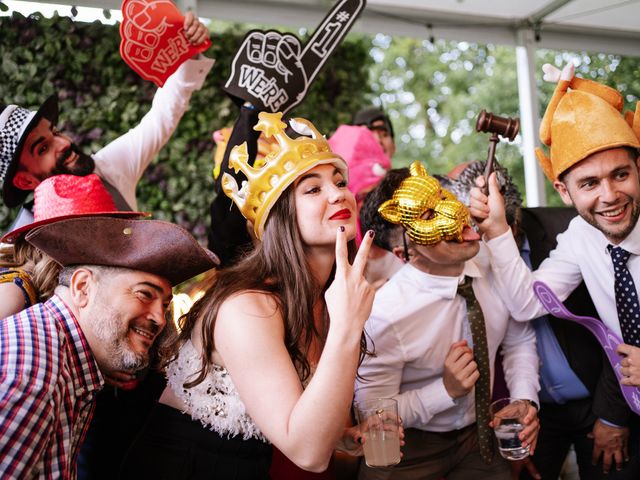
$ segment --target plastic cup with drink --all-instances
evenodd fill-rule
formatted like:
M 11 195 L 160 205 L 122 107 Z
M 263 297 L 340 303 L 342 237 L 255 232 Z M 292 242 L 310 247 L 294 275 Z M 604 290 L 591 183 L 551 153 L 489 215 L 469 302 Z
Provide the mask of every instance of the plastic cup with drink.
M 519 399 L 507 398 L 503 398 L 493 402 L 490 406 L 490 412 L 495 434 L 498 440 L 499 451 L 502 457 L 508 460 L 519 460 L 527 457 L 530 453 L 530 446 L 523 446 L 519 436 L 520 432 L 525 428 L 524 419 L 527 414 L 529 405 L 527 401 Z
M 361 434 L 362 434 L 363 448 L 366 464 L 370 467 L 382 467 L 394 465 L 400 462 L 400 426 L 401 422 L 398 413 L 397 400 L 390 398 L 378 398 L 359 401 L 354 404 Z

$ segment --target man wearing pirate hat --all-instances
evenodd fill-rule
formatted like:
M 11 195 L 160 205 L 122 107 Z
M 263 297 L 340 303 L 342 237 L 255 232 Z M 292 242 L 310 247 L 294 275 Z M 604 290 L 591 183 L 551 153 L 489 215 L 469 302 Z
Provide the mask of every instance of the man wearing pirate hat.
M 622 116 L 623 97 L 616 91 L 598 83 L 573 76 L 573 67 L 569 64 L 561 73 L 548 66 L 547 73 L 559 80 L 540 127 L 540 139 L 550 150 L 548 158 L 540 148 L 536 152 L 543 171 L 560 195 L 565 204 L 574 206 L 578 214 L 570 223 L 566 231 L 557 236 L 557 246 L 535 272 L 531 272 L 521 258 L 505 219 L 503 200 L 493 175 L 489 179 L 489 195 L 484 195 L 478 187 L 471 191 L 470 211 L 478 221 L 490 254 L 492 267 L 496 273 L 496 286 L 518 321 L 526 321 L 548 313 L 533 292 L 533 282 L 537 280 L 546 283 L 562 301 L 584 280 L 601 320 L 608 329 L 630 346 L 621 345 L 619 352 L 628 353 L 631 348 L 640 346 L 640 312 L 636 286 L 640 280 L 640 183 L 638 169 L 640 162 L 640 109 Z M 606 474 L 612 469 L 622 470 L 606 478 L 638 478 L 640 467 L 638 459 L 638 419 L 620 398 L 619 403 L 593 412 L 598 418 L 589 437 L 594 439 L 592 461 L 596 464 L 602 457 L 602 470 Z M 630 375 L 628 359 L 623 359 L 622 375 Z M 483 178 L 478 178 L 478 185 L 484 185 Z
M 60 275 L 60 283 L 51 299 L 0 321 L 0 411 L 0 470 L 5 478 L 75 478 L 78 453 L 94 410 L 96 395 L 104 386 L 104 377 L 118 371 L 134 372 L 148 366 L 150 349 L 166 326 L 166 310 L 171 300 L 173 286 L 215 266 L 218 262 L 216 256 L 201 247 L 185 229 L 167 222 L 98 216 L 81 216 L 42 224 L 27 234 L 26 240 L 46 253 L 64 267 Z
M 187 108 L 192 93 L 200 89 L 214 61 L 203 56 L 186 61 L 155 94 L 151 108 L 138 125 L 97 152 L 91 155 L 84 154 L 71 139 L 56 128 L 58 117 L 58 100 L 55 94 L 48 98 L 37 111 L 32 111 L 17 105 L 0 105 L 0 176 L 2 201 L 9 207 L 16 207 L 24 202 L 28 194 L 43 180 L 57 174 L 87 175 L 95 172 L 100 177 L 112 196 L 117 207 L 122 210 L 135 210 L 137 206 L 135 191 L 138 182 L 144 171 L 171 136 Z M 202 43 L 208 36 L 208 29 L 189 12 L 185 16 L 185 36 L 195 45 Z M 21 211 L 20 225 L 33 222 L 31 216 Z

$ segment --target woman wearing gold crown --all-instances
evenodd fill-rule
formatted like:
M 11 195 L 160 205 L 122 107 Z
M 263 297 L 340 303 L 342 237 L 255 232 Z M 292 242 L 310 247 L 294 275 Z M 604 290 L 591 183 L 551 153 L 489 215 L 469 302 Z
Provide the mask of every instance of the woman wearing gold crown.
M 254 168 L 247 164 L 246 144 L 235 148 L 229 160 L 235 171 L 242 170 L 248 180 L 240 188 L 230 176 L 223 181 L 223 188 L 253 225 L 259 245 L 235 266 L 220 271 L 214 284 L 183 320 L 179 339 L 168 357 L 168 384 L 147 426 L 132 448 L 122 470 L 126 478 L 268 478 L 272 443 L 297 465 L 308 471 L 324 471 L 337 444 L 344 439 L 357 446 L 355 429 L 345 430 L 357 368 L 367 349 L 362 330 L 371 308 L 374 292 L 362 275 L 373 234 L 367 233 L 353 261 L 356 211 L 355 199 L 346 186 L 346 163 L 331 151 L 324 137 L 305 119 L 291 120 L 291 127 L 302 135 L 294 140 L 286 136 L 281 114 L 261 113 L 256 129 L 276 138 L 280 148 L 266 156 L 264 167 Z

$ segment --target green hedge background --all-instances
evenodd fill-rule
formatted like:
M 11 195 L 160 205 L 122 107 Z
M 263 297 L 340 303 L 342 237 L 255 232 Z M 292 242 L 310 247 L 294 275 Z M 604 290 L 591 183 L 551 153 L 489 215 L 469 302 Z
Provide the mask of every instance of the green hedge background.
M 150 107 L 156 85 L 142 79 L 126 65 L 119 54 L 119 26 L 75 22 L 65 17 L 42 18 L 38 15 L 25 16 L 15 13 L 10 17 L 0 17 L 0 102 L 7 104 L 15 103 L 28 108 L 37 108 L 51 93 L 57 93 L 60 100 L 60 116 L 59 127 L 88 153 L 95 151 L 137 124 Z M 153 213 L 154 218 L 169 220 L 184 226 L 205 244 L 209 221 L 208 207 L 214 196 L 212 175 L 214 142 L 211 133 L 218 128 L 232 125 L 237 113 L 236 108 L 220 89 L 229 74 L 230 62 L 247 30 L 247 26 L 233 25 L 211 35 L 213 45 L 205 54 L 217 60 L 203 88 L 192 96 L 191 105 L 171 139 L 148 169 L 138 186 L 139 208 Z M 370 41 L 361 37 L 348 37 L 318 75 L 305 100 L 292 114 L 310 119 L 322 133 L 328 134 L 341 124 L 349 121 L 353 112 L 366 105 L 369 91 L 368 72 L 372 61 L 369 55 Z M 0 230 L 5 231 L 18 211 L 0 205 Z
M 518 116 L 518 98 L 514 47 L 377 35 L 371 36 L 351 34 L 335 53 L 313 84 L 305 101 L 291 113 L 310 119 L 323 133 L 330 135 L 338 125 L 349 121 L 353 112 L 371 103 L 382 104 L 394 123 L 397 151 L 393 159 L 394 167 L 406 166 L 416 159 L 423 161 L 431 173 L 445 173 L 462 162 L 486 158 L 488 135 L 474 132 L 475 117 L 482 108 L 502 116 Z M 88 152 L 94 151 L 133 127 L 150 107 L 156 86 L 139 78 L 119 57 L 119 26 L 75 22 L 65 17 L 44 18 L 13 13 L 11 17 L 0 17 L 0 102 L 37 108 L 48 95 L 57 92 L 61 100 L 60 127 Z M 229 74 L 230 62 L 247 30 L 256 26 L 213 21 L 210 26 L 213 45 L 206 54 L 218 59 L 202 90 L 194 93 L 189 110 L 170 141 L 147 171 L 138 187 L 139 207 L 152 212 L 156 218 L 171 220 L 186 227 L 200 240 L 205 241 L 208 224 L 208 206 L 213 198 L 212 157 L 214 144 L 210 136 L 214 130 L 233 124 L 237 109 L 220 89 Z M 577 74 L 612 86 L 623 94 L 627 108 L 634 109 L 640 89 L 640 58 L 589 52 L 566 52 L 538 49 L 535 56 L 540 115 L 544 112 L 554 87 L 542 81 L 540 66 L 549 62 L 560 68 L 569 61 L 575 64 Z M 524 169 L 520 142 L 500 142 L 495 155 L 510 172 L 525 198 Z M 6 230 L 16 213 L 0 205 L 0 230 Z M 549 205 L 561 205 L 561 201 L 549 182 L 545 182 Z

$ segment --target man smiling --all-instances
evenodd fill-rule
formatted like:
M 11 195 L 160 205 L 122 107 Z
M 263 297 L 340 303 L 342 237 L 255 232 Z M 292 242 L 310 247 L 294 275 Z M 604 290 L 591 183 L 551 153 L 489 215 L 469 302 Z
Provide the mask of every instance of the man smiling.
M 562 180 L 553 183 L 566 205 L 573 205 L 584 220 L 603 234 L 613 243 L 617 244 L 626 238 L 634 229 L 640 213 L 638 205 L 640 198 L 640 185 L 638 181 L 638 151 L 627 147 L 618 147 L 598 152 L 591 155 L 561 176 Z
M 172 296 L 171 287 L 215 266 L 217 257 L 200 247 L 190 234 L 180 227 L 166 222 L 105 217 L 84 217 L 58 221 L 35 229 L 27 235 L 27 240 L 64 266 L 55 295 L 49 300 L 0 321 L 0 417 L 0 469 L 7 478 L 75 478 L 77 455 L 95 406 L 95 395 L 103 387 L 104 377 L 120 371 L 136 372 L 149 364 L 149 350 L 165 327 L 165 313 Z
M 70 174 L 82 176 L 95 173 L 99 176 L 111 194 L 118 209 L 123 210 L 137 209 L 136 185 L 147 167 L 170 138 L 188 107 L 192 93 L 200 89 L 214 61 L 199 54 L 184 62 L 162 87 L 157 90 L 150 109 L 135 127 L 91 155 L 83 153 L 70 137 L 57 129 L 58 113 L 58 94 L 51 95 L 35 112 L 17 105 L 0 105 L 0 176 L 2 200 L 9 207 L 20 206 L 41 181 L 53 175 Z M 185 36 L 193 46 L 200 45 L 209 35 L 208 29 L 190 12 L 186 13 L 183 27 Z M 15 228 L 21 224 L 33 222 L 29 212 L 22 211 Z
M 583 279 L 603 323 L 631 346 L 640 348 L 640 311 L 638 307 L 636 282 L 640 281 L 640 228 L 638 224 L 640 193 L 638 169 L 640 162 L 639 154 L 640 112 L 622 117 L 623 98 L 618 92 L 598 83 L 573 77 L 572 68 L 565 68 L 545 114 L 540 130 L 540 139 L 551 149 L 549 158 L 538 150 L 538 158 L 545 173 L 566 204 L 574 206 L 579 214 L 558 238 L 557 247 L 535 272 L 531 272 L 521 259 L 505 220 L 503 202 L 493 176 L 489 179 L 489 196 L 474 188 L 471 194 L 470 211 L 478 220 L 491 254 L 491 263 L 496 275 L 497 289 L 517 320 L 525 321 L 547 313 L 533 293 L 533 281 L 542 280 L 564 301 Z M 602 458 L 602 467 L 605 474 L 613 467 L 621 471 L 607 478 L 638 478 L 640 467 L 638 459 L 638 418 L 627 408 L 611 405 L 607 412 L 593 412 L 598 418 L 589 437 L 594 439 L 592 460 L 594 464 Z M 626 354 L 632 347 L 622 347 Z M 626 447 L 630 437 L 633 447 Z

